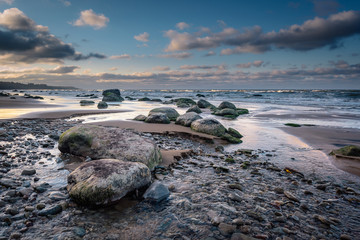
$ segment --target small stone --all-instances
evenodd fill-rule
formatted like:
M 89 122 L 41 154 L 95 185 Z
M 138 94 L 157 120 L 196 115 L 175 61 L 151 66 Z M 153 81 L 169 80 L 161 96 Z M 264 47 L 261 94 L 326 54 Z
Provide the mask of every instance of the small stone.
M 284 193 L 284 189 L 279 187 L 277 187 L 273 190 L 277 193 L 280 194 Z
M 22 175 L 28 175 L 28 176 L 36 174 L 36 170 L 34 169 L 24 169 L 21 174 Z
M 34 211 L 36 209 L 32 206 L 25 206 L 25 211 L 30 212 Z
M 158 203 L 167 198 L 170 194 L 170 193 L 167 187 L 163 184 L 158 181 L 156 181 L 147 189 L 143 196 L 146 199 L 151 201 L 152 202 Z
M 245 225 L 240 227 L 240 231 L 243 233 L 249 233 L 251 229 L 249 225 Z
M 62 209 L 61 205 L 55 205 L 55 206 L 47 208 L 44 209 L 38 212 L 38 215 L 41 216 L 55 215 L 61 212 L 62 210 Z
M 327 186 L 328 185 L 323 184 L 320 184 L 316 185 L 316 188 L 320 190 L 325 191 Z
M 243 225 L 244 223 L 243 219 L 239 218 L 237 218 L 233 220 L 232 223 L 238 225 Z
M 250 236 L 248 236 L 242 233 L 235 233 L 231 236 L 231 240 L 256 240 L 256 239 Z
M 5 213 L 9 214 L 13 216 L 18 214 L 19 212 L 19 210 L 15 208 L 11 207 L 7 207 L 9 208 L 5 209 Z
M 225 236 L 229 236 L 230 235 L 236 230 L 236 226 L 224 223 L 220 223 L 218 227 L 221 234 Z
M 80 227 L 75 227 L 74 230 L 73 230 L 76 235 L 80 237 L 84 237 L 86 234 L 86 230 L 84 228 Z
M 63 200 L 67 199 L 67 196 L 64 194 L 60 192 L 52 192 L 49 196 L 49 198 L 55 201 Z
M 297 198 L 291 193 L 287 191 L 284 191 L 284 195 L 289 199 L 293 201 L 299 202 L 298 198 Z
M 22 235 L 23 234 L 19 233 L 16 232 L 11 234 L 9 239 L 21 239 Z
M 44 203 L 40 203 L 36 205 L 36 208 L 39 210 L 41 210 L 45 208 L 45 204 Z
M 240 202 L 242 201 L 242 199 L 238 194 L 234 193 L 230 193 L 228 197 L 232 200 Z
M 340 240 L 352 240 L 352 239 L 349 235 L 343 234 L 340 236 Z

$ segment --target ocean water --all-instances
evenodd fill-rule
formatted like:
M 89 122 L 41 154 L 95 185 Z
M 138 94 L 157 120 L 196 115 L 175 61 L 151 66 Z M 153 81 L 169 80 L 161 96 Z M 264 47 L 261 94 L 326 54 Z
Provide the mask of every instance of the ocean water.
M 326 153 L 312 147 L 302 140 L 279 129 L 287 122 L 312 125 L 360 130 L 360 90 L 120 90 L 123 97 L 160 99 L 165 102 L 175 98 L 186 97 L 196 100 L 203 98 L 216 106 L 223 101 L 230 101 L 240 108 L 249 108 L 250 114 L 240 116 L 234 120 L 230 120 L 215 116 L 207 112 L 200 114 L 204 118 L 216 118 L 226 127 L 232 127 L 238 130 L 244 136 L 242 144 L 229 144 L 225 149 L 230 152 L 241 148 L 245 149 L 264 150 L 272 153 L 275 157 L 268 158 L 265 153 L 260 154 L 260 158 L 267 159 L 283 167 L 291 167 L 302 171 L 306 174 L 316 174 L 328 178 L 336 179 L 340 181 L 345 180 L 360 182 L 360 178 L 338 169 L 334 166 Z M 173 107 L 182 115 L 188 109 L 178 108 L 173 104 L 164 104 L 156 102 L 148 102 L 130 101 L 125 98 L 125 101 L 109 103 L 109 110 L 114 109 L 129 110 L 129 112 L 108 114 L 90 115 L 74 118 L 89 122 L 113 120 L 130 120 L 140 114 L 147 115 L 150 110 L 156 107 L 166 106 Z M 46 103 L 62 104 L 64 108 L 44 109 L 56 111 L 67 109 L 96 109 L 96 105 L 81 107 L 78 102 L 83 99 L 89 99 L 89 97 L 76 97 L 77 95 L 92 94 L 99 97 L 91 100 L 100 101 L 102 90 L 82 91 L 61 91 L 49 90 L 41 91 L 25 91 L 31 94 L 43 96 Z

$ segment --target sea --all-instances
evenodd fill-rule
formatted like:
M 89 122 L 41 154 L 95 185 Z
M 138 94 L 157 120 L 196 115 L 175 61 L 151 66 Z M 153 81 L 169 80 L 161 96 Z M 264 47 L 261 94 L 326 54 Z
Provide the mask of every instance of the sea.
M 75 120 L 81 120 L 87 123 L 100 121 L 117 120 L 129 121 L 140 114 L 147 115 L 151 109 L 164 106 L 173 107 L 181 114 L 185 113 L 187 109 L 177 107 L 173 104 L 162 103 L 177 98 L 190 98 L 194 100 L 204 99 L 217 106 L 223 101 L 229 101 L 233 103 L 239 108 L 245 108 L 249 110 L 249 114 L 241 115 L 235 121 L 212 115 L 208 112 L 200 114 L 203 118 L 216 118 L 226 127 L 232 127 L 238 130 L 244 136 L 242 144 L 230 144 L 225 147 L 226 152 L 232 152 L 238 149 L 251 149 L 257 151 L 259 157 L 273 162 L 281 167 L 289 167 L 297 169 L 305 174 L 316 175 L 333 180 L 343 181 L 341 180 L 360 182 L 360 178 L 335 167 L 328 153 L 309 145 L 303 140 L 284 131 L 285 123 L 292 123 L 313 125 L 321 127 L 334 128 L 342 128 L 348 131 L 355 131 L 360 130 L 360 90 L 216 90 L 212 89 L 206 90 L 119 90 L 126 101 L 109 103 L 109 110 L 128 110 L 128 112 L 104 114 L 97 114 L 71 118 Z M 35 111 L 55 111 L 83 109 L 96 109 L 96 105 L 86 106 L 80 106 L 79 101 L 85 99 L 97 102 L 102 99 L 102 90 L 27 90 L 19 94 L 27 93 L 44 97 L 44 102 L 64 106 L 59 108 L 13 110 L 23 114 Z M 125 97 L 137 99 L 145 97 L 152 99 L 159 99 L 163 102 L 151 101 L 147 102 L 131 100 Z M 89 99 L 89 94 L 93 94 L 96 98 Z

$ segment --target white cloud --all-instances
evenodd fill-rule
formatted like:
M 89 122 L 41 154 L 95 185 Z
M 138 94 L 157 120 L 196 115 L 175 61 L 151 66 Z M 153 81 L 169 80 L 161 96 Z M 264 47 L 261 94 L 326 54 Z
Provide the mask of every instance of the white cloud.
M 190 25 L 184 22 L 180 22 L 176 24 L 176 27 L 181 30 L 183 30 L 190 27 Z
M 182 59 L 189 58 L 193 55 L 191 53 L 187 52 L 181 52 L 179 53 L 163 54 L 158 55 L 158 57 L 163 58 L 169 58 Z
M 20 10 L 16 8 L 9 8 L 11 9 L 6 9 L 2 14 L 0 11 L 0 26 L 10 30 L 30 31 L 34 31 L 47 32 L 48 28 L 44 26 L 40 25 L 37 25 L 33 20 L 28 17 Z
M 149 34 L 146 32 L 143 33 L 135 36 L 134 35 L 134 39 L 138 40 L 136 41 L 144 42 L 148 42 L 149 40 Z
M 0 0 L 0 4 L 4 4 L 3 3 L 5 4 L 12 5 L 15 0 Z
M 129 59 L 132 57 L 128 54 L 123 54 L 121 55 L 115 55 L 108 57 L 111 59 Z
M 108 18 L 103 14 L 97 14 L 91 9 L 87 10 L 81 11 L 79 19 L 78 19 L 72 24 L 75 26 L 90 26 L 94 28 L 94 29 L 98 29 L 106 27 L 107 23 L 109 22 L 109 18 Z
M 111 71 L 115 71 L 119 69 L 117 67 L 113 67 L 108 69 Z
M 157 71 L 169 71 L 170 69 L 170 67 L 166 66 L 156 66 L 152 68 L 152 70 Z

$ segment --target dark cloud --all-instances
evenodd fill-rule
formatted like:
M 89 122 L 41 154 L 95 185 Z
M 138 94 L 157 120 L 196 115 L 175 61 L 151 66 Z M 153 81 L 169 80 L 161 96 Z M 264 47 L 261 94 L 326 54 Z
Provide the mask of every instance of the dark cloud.
M 213 70 L 211 69 L 219 70 L 223 70 L 227 68 L 226 65 L 184 65 L 179 67 L 181 68 L 179 69 L 188 70 L 197 70 L 195 69 L 204 70 Z
M 343 38 L 355 35 L 360 33 L 360 11 L 344 11 L 330 16 L 326 19 L 317 17 L 311 20 L 306 21 L 300 25 L 296 24 L 284 29 L 280 29 L 278 32 L 272 31 L 265 34 L 260 26 L 256 26 L 246 29 L 242 32 L 233 28 L 226 28 L 216 34 L 211 32 L 204 36 L 198 37 L 196 33 L 180 33 L 174 30 L 169 30 L 164 35 L 170 39 L 170 43 L 165 50 L 168 52 L 175 51 L 184 51 L 193 49 L 202 50 L 214 48 L 222 46 L 231 46 L 235 47 L 221 50 L 221 55 L 226 55 L 244 53 L 262 53 L 270 50 L 274 48 L 285 49 L 290 49 L 300 51 L 306 51 L 321 48 L 327 46 L 332 49 L 342 46 L 339 42 Z
M 320 16 L 326 16 L 329 14 L 336 13 L 338 10 L 340 6 L 340 5 L 337 1 L 333 0 L 313 0 L 314 8 L 315 13 Z
M 28 63 L 41 62 L 46 63 L 61 62 L 65 59 L 74 60 L 82 60 L 92 58 L 105 58 L 106 56 L 96 53 L 91 53 L 87 55 L 84 55 L 75 51 L 74 47 L 70 44 L 64 43 L 58 38 L 48 32 L 48 28 L 40 25 L 36 25 L 34 21 L 29 18 L 22 12 L 16 8 L 12 8 L 0 13 L 0 63 L 7 63 L 18 62 Z
M 47 73 L 53 73 L 62 74 L 73 73 L 76 69 L 80 68 L 77 66 L 59 66 L 51 70 L 48 70 Z

